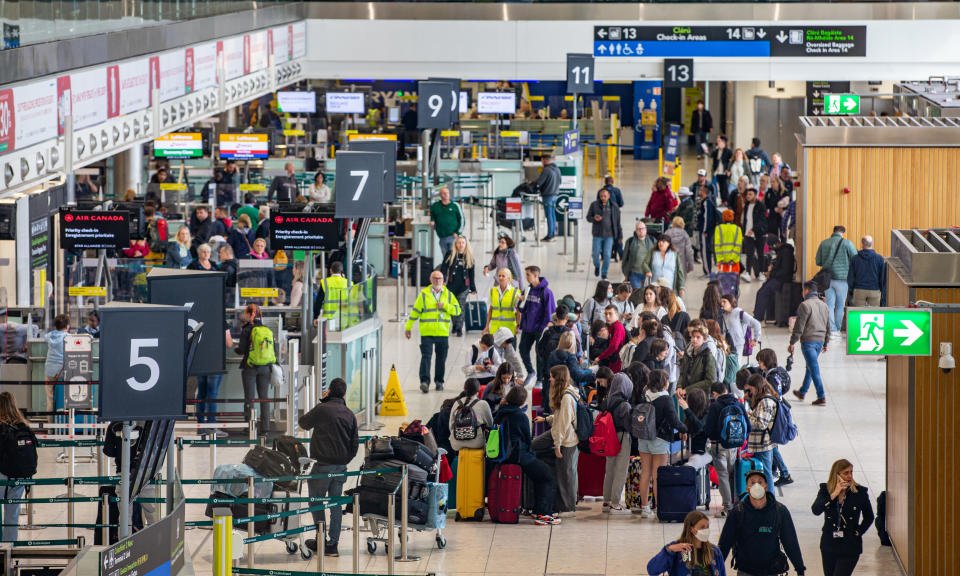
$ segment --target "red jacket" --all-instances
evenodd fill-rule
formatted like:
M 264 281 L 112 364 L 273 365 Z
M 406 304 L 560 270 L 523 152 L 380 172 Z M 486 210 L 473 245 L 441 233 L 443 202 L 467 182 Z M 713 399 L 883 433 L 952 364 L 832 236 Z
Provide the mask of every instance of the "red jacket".
M 611 358 L 610 362 L 606 364 L 614 373 L 619 373 L 622 368 L 619 353 L 620 349 L 624 344 L 626 340 L 626 334 L 624 326 L 620 322 L 616 322 L 612 325 L 608 325 L 609 335 L 607 348 L 596 358 L 598 362 L 606 359 Z
M 669 215 L 677 206 L 678 202 L 671 191 L 667 188 L 659 191 L 654 190 L 646 206 L 645 217 L 660 220 L 666 219 Z

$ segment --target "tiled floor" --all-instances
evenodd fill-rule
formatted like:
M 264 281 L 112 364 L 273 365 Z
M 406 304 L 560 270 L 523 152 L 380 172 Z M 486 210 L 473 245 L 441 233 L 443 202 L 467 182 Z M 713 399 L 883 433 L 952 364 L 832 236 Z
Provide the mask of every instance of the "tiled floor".
M 446 531 L 447 548 L 438 551 L 432 534 L 411 534 L 410 553 L 422 556 L 418 562 L 397 564 L 397 572 L 453 575 L 560 574 L 645 575 L 646 563 L 661 547 L 679 534 L 680 526 L 632 517 L 609 517 L 600 513 L 600 503 L 587 503 L 576 519 L 557 527 L 540 527 L 524 522 L 517 526 L 450 522 Z M 781 449 L 796 482 L 784 490 L 781 499 L 790 509 L 799 532 L 809 575 L 822 575 L 818 545 L 822 521 L 809 511 L 819 483 L 825 481 L 831 463 L 842 456 L 855 464 L 855 476 L 875 495 L 884 488 L 884 364 L 875 360 L 847 358 L 839 349 L 833 349 L 821 359 L 829 403 L 824 409 L 795 403 L 794 416 L 800 431 L 799 439 Z M 456 394 L 467 349 L 475 336 L 451 339 L 446 392 L 423 394 L 418 390 L 418 341 L 404 339 L 401 325 L 385 321 L 383 357 L 386 371 L 392 363 L 396 365 L 411 418 L 428 419 L 443 399 Z M 595 285 L 589 262 L 589 231 L 580 233 L 578 273 L 569 273 L 573 255 L 561 256 L 561 242 L 534 247 L 532 232 L 522 247 L 522 263 L 540 265 L 556 295 L 573 294 L 581 301 Z M 656 169 L 656 162 L 640 163 L 624 158 L 624 174 L 619 183 L 624 192 L 626 203 L 622 220 L 626 231 L 642 213 Z M 875 531 L 871 530 L 864 539 L 864 549 L 857 575 L 891 575 L 900 573 L 890 549 L 880 547 Z M 269 541 L 256 545 L 257 567 L 313 571 L 317 563 L 286 554 L 281 543 Z M 211 532 L 199 529 L 189 532 L 188 547 L 198 574 L 210 574 Z M 343 532 L 339 558 L 326 560 L 327 571 L 351 572 L 352 533 Z M 208 475 L 208 449 L 191 448 L 184 455 L 189 477 Z M 372 557 L 361 544 L 360 571 L 385 574 L 387 567 L 382 548 Z M 773 348 L 785 359 L 787 330 L 764 327 L 763 346 Z M 44 450 L 40 476 L 66 475 L 66 466 L 53 463 L 54 450 Z M 37 521 L 63 522 L 67 512 L 61 505 L 38 507 Z M 471 239 L 479 261 L 485 261 L 492 241 L 488 232 L 474 232 Z M 686 304 L 696 315 L 705 281 L 696 279 L 689 281 Z M 380 311 L 387 318 L 395 317 L 395 293 L 387 286 L 381 293 Z M 752 311 L 757 283 L 740 286 L 746 310 Z M 219 462 L 240 461 L 243 449 L 226 449 L 218 453 Z M 798 353 L 792 375 L 796 387 L 803 376 L 803 359 Z M 93 505 L 78 505 L 78 518 L 93 522 Z M 202 519 L 202 505 L 189 507 L 187 519 Z M 63 489 L 38 486 L 37 495 L 56 495 Z M 79 464 L 77 474 L 93 474 L 96 468 Z M 404 418 L 384 418 L 389 431 Z M 190 496 L 206 495 L 205 487 L 191 487 Z M 714 520 L 713 535 L 719 535 L 722 522 Z M 591 191 L 598 187 L 596 181 L 588 181 L 584 188 Z M 611 278 L 618 278 L 618 264 L 613 264 Z M 714 493 L 714 504 L 719 504 L 719 493 Z

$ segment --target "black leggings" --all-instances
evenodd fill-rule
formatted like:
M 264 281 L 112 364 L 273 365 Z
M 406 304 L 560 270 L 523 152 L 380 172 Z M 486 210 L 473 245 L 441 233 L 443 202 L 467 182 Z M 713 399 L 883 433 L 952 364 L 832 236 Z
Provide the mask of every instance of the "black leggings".
M 831 551 L 821 548 L 821 554 L 824 576 L 852 576 L 859 559 L 859 555 L 839 555 Z

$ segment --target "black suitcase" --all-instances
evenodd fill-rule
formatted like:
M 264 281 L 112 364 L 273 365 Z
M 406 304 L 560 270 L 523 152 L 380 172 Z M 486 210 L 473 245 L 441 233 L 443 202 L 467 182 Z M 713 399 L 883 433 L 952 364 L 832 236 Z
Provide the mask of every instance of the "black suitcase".
M 360 486 L 346 492 L 347 496 L 359 495 L 359 511 L 360 515 L 371 514 L 387 518 L 387 511 L 388 495 L 392 492 L 364 486 Z M 429 507 L 427 499 L 410 497 L 407 502 L 408 514 L 407 520 L 411 524 L 424 525 L 427 521 Z M 395 499 L 395 520 L 400 521 L 402 509 L 399 495 Z M 352 503 L 347 505 L 346 511 L 353 514 Z M 425 490 L 420 493 L 426 494 Z
M 397 436 L 391 438 L 391 443 L 394 453 L 396 459 L 411 464 L 415 465 L 425 470 L 432 468 L 434 460 L 428 448 L 423 444 L 407 438 Z
M 259 474 L 267 478 L 294 476 L 298 475 L 298 470 L 286 455 L 278 451 L 258 446 L 254 446 L 244 457 L 243 463 L 251 467 Z M 296 481 L 287 481 L 285 482 L 276 482 L 275 485 L 281 490 L 298 492 L 298 485 Z
M 233 518 L 244 518 L 249 516 L 248 511 L 248 504 L 242 503 L 221 504 L 207 503 L 205 511 L 206 517 L 212 518 L 214 509 L 219 507 L 228 506 L 233 514 Z M 278 504 L 254 504 L 254 515 L 257 516 L 267 514 L 273 514 L 279 512 L 280 508 Z M 278 520 L 262 520 L 254 523 L 254 530 L 256 534 L 266 534 L 275 530 L 273 524 Z M 233 500 L 233 495 L 220 492 L 214 492 L 209 496 L 213 498 Z M 286 524 L 287 518 L 280 518 L 279 522 L 281 525 L 280 530 L 286 529 Z M 245 530 L 246 524 L 235 527 Z
M 413 257 L 407 260 L 409 282 L 409 286 L 416 286 L 417 261 L 420 260 L 420 281 L 419 286 L 422 288 L 430 285 L 430 276 L 434 268 L 431 258 L 427 256 L 422 256 L 418 257 Z
M 406 465 L 409 478 L 409 483 L 412 487 L 413 483 L 426 484 L 428 480 L 428 474 L 424 469 L 414 464 L 410 464 L 396 459 L 377 460 L 365 459 L 363 469 L 378 469 L 400 467 Z M 366 474 L 361 477 L 360 486 L 387 491 L 393 491 L 400 483 L 402 479 L 402 471 L 379 474 Z
M 800 303 L 802 299 L 802 285 L 796 282 L 790 282 L 783 284 L 775 296 L 774 317 L 777 326 L 786 327 L 791 316 L 795 316 Z

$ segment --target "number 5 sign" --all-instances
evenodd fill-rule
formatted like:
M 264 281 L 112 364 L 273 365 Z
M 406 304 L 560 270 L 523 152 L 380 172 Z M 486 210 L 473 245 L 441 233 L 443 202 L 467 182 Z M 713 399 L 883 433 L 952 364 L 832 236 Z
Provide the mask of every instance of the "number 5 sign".
M 99 419 L 104 420 L 147 420 L 185 417 L 185 400 L 186 372 L 185 359 L 188 308 L 181 306 L 170 306 L 139 304 L 109 304 L 101 307 L 100 370 Z
M 336 157 L 335 201 L 335 218 L 351 218 L 382 217 L 384 212 L 384 154 L 379 152 L 346 151 L 338 153 Z

